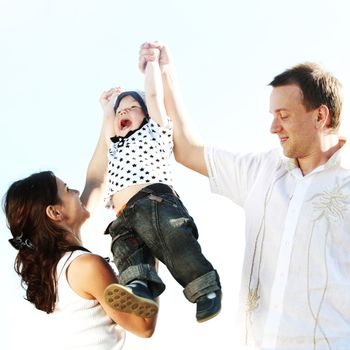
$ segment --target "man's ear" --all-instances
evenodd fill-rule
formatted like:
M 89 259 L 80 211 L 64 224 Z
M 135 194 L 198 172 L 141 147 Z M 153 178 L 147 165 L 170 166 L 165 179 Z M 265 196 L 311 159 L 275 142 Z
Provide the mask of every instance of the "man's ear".
M 46 215 L 53 221 L 61 221 L 62 219 L 62 215 L 60 211 L 58 210 L 57 206 L 53 205 L 48 205 L 46 209 Z
M 316 118 L 316 127 L 320 129 L 324 127 L 328 127 L 330 125 L 331 119 L 331 118 L 328 107 L 326 105 L 322 104 L 321 106 L 317 108 L 316 113 L 317 113 Z

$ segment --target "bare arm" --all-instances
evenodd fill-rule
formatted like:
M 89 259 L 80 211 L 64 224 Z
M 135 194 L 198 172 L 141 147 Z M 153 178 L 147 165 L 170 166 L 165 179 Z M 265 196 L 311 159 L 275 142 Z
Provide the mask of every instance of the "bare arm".
M 67 276 L 71 288 L 82 297 L 88 299 L 96 299 L 100 304 L 108 316 L 116 323 L 122 327 L 138 336 L 147 338 L 152 336 L 156 326 L 157 316 L 150 318 L 144 318 L 128 313 L 119 312 L 111 308 L 104 300 L 104 291 L 107 286 L 112 283 L 118 283 L 117 277 L 109 264 L 100 256 L 91 254 L 84 254 L 73 260 L 69 267 Z
M 167 125 L 167 118 L 166 111 L 164 103 L 164 95 L 163 88 L 162 77 L 158 60 L 147 62 L 145 70 L 145 89 L 146 103 L 147 107 L 150 117 L 160 125 L 166 127 Z M 159 49 L 158 54 L 159 56 Z
M 157 60 L 157 56 L 154 52 L 154 49 L 160 50 L 160 56 L 159 60 L 161 68 L 164 93 L 164 99 L 167 113 L 172 119 L 174 126 L 174 154 L 177 161 L 187 167 L 203 175 L 208 176 L 208 172 L 204 156 L 204 146 L 197 139 L 189 126 L 188 117 L 176 78 L 175 70 L 169 53 L 166 47 L 159 43 L 146 43 L 141 46 L 140 55 L 139 66 L 141 70 L 152 61 Z
M 83 203 L 91 213 L 94 210 L 101 198 L 104 190 L 105 180 L 107 173 L 108 161 L 107 154 L 110 141 L 110 137 L 114 136 L 114 131 L 113 124 L 115 115 L 113 108 L 115 99 L 120 92 L 120 88 L 114 88 L 107 91 L 103 92 L 100 98 L 100 103 L 103 110 L 103 120 L 98 142 L 88 166 L 85 186 L 81 196 L 82 203 Z

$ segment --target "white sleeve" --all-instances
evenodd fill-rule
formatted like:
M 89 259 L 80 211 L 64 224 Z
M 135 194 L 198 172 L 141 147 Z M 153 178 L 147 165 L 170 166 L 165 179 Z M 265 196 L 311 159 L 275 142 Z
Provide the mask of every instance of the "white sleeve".
M 243 207 L 249 193 L 254 186 L 258 177 L 270 167 L 275 167 L 277 162 L 281 160 L 276 149 L 266 153 L 233 153 L 229 151 L 208 146 L 205 146 L 205 159 L 207 166 L 211 191 L 214 193 L 228 197 L 230 199 L 239 206 Z

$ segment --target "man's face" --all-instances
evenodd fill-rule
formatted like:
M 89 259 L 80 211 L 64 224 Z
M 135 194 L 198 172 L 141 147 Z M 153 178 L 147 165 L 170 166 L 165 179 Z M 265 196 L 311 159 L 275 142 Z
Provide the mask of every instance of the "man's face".
M 309 157 L 316 151 L 319 144 L 318 139 L 318 132 L 315 123 L 315 118 L 317 118 L 317 110 L 307 111 L 303 103 L 303 99 L 301 90 L 298 86 L 293 84 L 273 88 L 270 98 L 270 111 L 273 115 L 273 119 L 270 130 L 274 134 L 278 135 L 285 156 L 298 159 Z

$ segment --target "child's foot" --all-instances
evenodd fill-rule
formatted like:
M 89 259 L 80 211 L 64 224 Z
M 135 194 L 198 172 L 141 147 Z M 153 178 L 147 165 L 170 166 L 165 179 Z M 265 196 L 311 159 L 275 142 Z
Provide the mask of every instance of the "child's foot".
M 220 312 L 221 308 L 221 299 L 222 295 L 221 290 L 218 290 L 218 291 L 211 293 L 201 297 L 196 301 L 197 305 L 196 317 L 198 322 L 203 322 L 208 320 L 214 317 Z
M 109 306 L 118 311 L 129 313 L 132 313 L 138 316 L 148 318 L 153 317 L 158 311 L 158 304 L 154 300 L 149 289 L 141 284 L 137 283 L 132 283 L 124 286 L 119 284 L 112 284 L 107 287 L 104 292 L 104 296 L 105 300 Z

